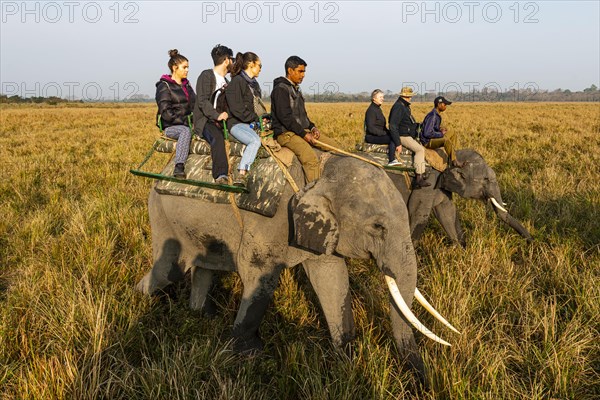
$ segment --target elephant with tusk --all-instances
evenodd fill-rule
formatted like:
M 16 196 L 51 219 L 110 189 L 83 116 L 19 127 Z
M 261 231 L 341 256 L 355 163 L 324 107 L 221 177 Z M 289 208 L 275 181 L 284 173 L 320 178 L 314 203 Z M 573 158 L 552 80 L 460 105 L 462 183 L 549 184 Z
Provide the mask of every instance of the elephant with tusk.
M 500 219 L 528 241 L 532 241 L 532 237 L 526 228 L 507 211 L 505 207 L 495 172 L 487 164 L 481 155 L 475 151 L 470 149 L 457 150 L 457 159 L 466 163 L 463 167 L 448 168 L 442 173 L 432 170 L 428 178 L 431 186 L 410 192 L 403 175 L 389 174 L 397 188 L 402 194 L 407 204 L 410 217 L 410 227 L 412 240 L 416 246 L 426 227 L 432 211 L 451 240 L 463 246 L 466 245 L 465 236 L 461 226 L 459 216 L 452 200 L 452 193 L 456 193 L 464 198 L 480 200 L 489 202 Z
M 374 258 L 390 289 L 390 315 L 395 340 L 399 350 L 422 381 L 426 383 L 425 368 L 413 335 L 412 326 L 437 342 L 449 345 L 422 325 L 410 310 L 414 297 L 447 326 L 457 332 L 450 324 L 433 309 L 416 288 L 417 264 L 410 235 L 408 213 L 402 197 L 384 171 L 366 163 L 349 157 L 333 156 L 325 163 L 321 178 L 296 194 L 287 185 L 276 214 L 271 218 L 241 210 L 242 226 L 237 221 L 229 204 L 207 203 L 184 197 L 158 194 L 153 188 L 148 196 L 154 263 L 152 268 L 138 283 L 137 288 L 144 293 L 152 294 L 183 278 L 185 271 L 191 271 L 191 308 L 200 309 L 207 304 L 215 270 L 236 271 L 243 282 L 243 294 L 233 327 L 234 350 L 240 352 L 261 350 L 263 344 L 259 334 L 259 326 L 272 299 L 282 268 L 302 264 L 319 300 L 334 344 L 342 347 L 355 336 L 347 267 L 343 257 L 363 259 Z M 299 164 L 296 160 L 289 172 L 298 183 L 304 178 Z

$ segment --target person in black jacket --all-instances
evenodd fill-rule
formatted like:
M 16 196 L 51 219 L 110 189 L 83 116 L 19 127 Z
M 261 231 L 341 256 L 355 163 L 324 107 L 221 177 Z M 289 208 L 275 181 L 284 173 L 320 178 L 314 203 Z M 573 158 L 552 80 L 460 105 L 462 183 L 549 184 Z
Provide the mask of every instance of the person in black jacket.
M 230 70 L 233 64 L 233 53 L 231 49 L 225 46 L 217 45 L 211 50 L 211 55 L 214 64 L 214 68 L 203 71 L 198 78 L 196 88 L 197 96 L 194 108 L 194 133 L 200 137 L 204 137 L 209 143 L 211 147 L 212 169 L 212 176 L 218 184 L 228 184 L 228 160 L 225 149 L 224 135 L 221 129 L 217 126 L 216 122 L 227 120 L 228 114 L 224 111 L 219 113 L 216 109 L 217 96 L 222 95 L 219 90 L 225 88 L 228 82 L 225 77 Z
M 307 183 L 320 178 L 320 169 L 319 160 L 311 146 L 314 146 L 323 150 L 328 150 L 316 143 L 315 139 L 333 147 L 340 148 L 339 144 L 335 140 L 322 135 L 315 125 L 308 117 L 305 107 L 305 102 L 299 85 L 304 79 L 307 63 L 298 56 L 291 56 L 286 61 L 285 66 L 286 76 L 274 79 L 274 87 L 271 94 L 271 112 L 274 137 L 280 145 L 291 149 L 301 162 Z
M 366 112 L 364 125 L 365 131 L 365 142 L 375 144 L 388 144 L 388 165 L 392 166 L 401 164 L 396 159 L 396 151 L 397 147 L 395 143 L 391 138 L 390 133 L 386 125 L 386 120 L 380 106 L 384 103 L 384 93 L 379 89 L 375 89 L 371 95 L 371 103 Z
M 250 125 L 259 121 L 259 116 L 254 109 L 254 97 L 261 98 L 261 89 L 256 79 L 259 75 L 262 67 L 262 63 L 257 55 L 251 52 L 237 53 L 235 61 L 231 71 L 232 79 L 225 91 L 229 112 L 228 124 L 232 136 L 246 145 L 241 161 L 238 167 L 238 173 L 233 185 L 244 187 L 247 176 L 247 172 L 254 161 L 261 144 L 259 136 Z
M 414 152 L 414 164 L 416 172 L 416 177 L 413 187 L 416 189 L 432 185 L 421 176 L 425 171 L 425 149 L 417 140 L 417 124 L 411 113 L 410 104 L 413 94 L 412 88 L 408 87 L 403 87 L 399 97 L 391 109 L 389 117 L 389 122 L 391 138 L 397 146 L 402 145 Z
M 177 140 L 175 160 L 174 176 L 180 178 L 186 178 L 184 166 L 188 156 L 191 139 L 191 116 L 195 101 L 195 94 L 187 79 L 189 64 L 187 59 L 175 49 L 169 51 L 170 58 L 168 65 L 172 75 L 163 75 L 156 84 L 156 94 L 155 98 L 158 106 L 158 123 L 167 137 Z

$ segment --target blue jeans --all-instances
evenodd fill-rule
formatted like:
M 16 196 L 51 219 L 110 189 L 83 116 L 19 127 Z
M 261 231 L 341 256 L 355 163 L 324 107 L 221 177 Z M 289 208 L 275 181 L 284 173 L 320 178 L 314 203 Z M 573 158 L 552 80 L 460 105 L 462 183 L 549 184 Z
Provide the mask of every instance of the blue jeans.
M 249 170 L 256 157 L 258 151 L 261 145 L 261 140 L 255 131 L 247 124 L 239 123 L 232 127 L 230 130 L 231 135 L 234 136 L 237 140 L 246 145 L 246 147 L 243 153 L 238 169 L 241 170 Z

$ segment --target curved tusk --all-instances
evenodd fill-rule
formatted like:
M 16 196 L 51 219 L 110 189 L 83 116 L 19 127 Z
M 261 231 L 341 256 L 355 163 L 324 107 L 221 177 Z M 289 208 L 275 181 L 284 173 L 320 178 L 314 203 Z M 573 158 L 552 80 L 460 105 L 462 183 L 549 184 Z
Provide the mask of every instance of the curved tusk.
M 507 213 L 509 212 L 499 204 L 494 197 L 490 197 L 490 199 L 495 207 L 496 207 L 500 210 Z
M 437 319 L 447 327 L 456 333 L 460 334 L 460 332 L 455 328 L 442 316 L 438 313 L 424 297 L 416 287 L 414 295 L 416 300 L 428 311 Z
M 412 312 L 402 297 L 395 281 L 392 277 L 385 275 L 386 281 L 391 294 L 396 304 L 404 316 L 416 329 L 427 337 L 439 343 L 443 344 L 447 346 L 451 346 L 451 344 L 442 339 L 437 336 L 422 324 L 420 322 Z

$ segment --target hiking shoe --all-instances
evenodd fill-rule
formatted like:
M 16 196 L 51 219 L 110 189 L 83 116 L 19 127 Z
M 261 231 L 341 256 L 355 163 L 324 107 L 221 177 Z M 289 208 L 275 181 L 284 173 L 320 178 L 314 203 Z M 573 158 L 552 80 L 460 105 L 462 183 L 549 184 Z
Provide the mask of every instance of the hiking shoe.
M 215 180 L 215 184 L 216 183 L 220 185 L 228 185 L 229 183 L 229 179 L 227 175 L 221 175 Z
M 186 178 L 186 174 L 184 168 L 184 164 L 182 163 L 177 163 L 175 166 L 173 176 L 177 178 L 181 178 L 184 179 Z
M 394 161 L 390 161 L 387 165 L 388 166 L 399 166 L 403 164 L 401 162 L 397 160 L 392 160 Z

